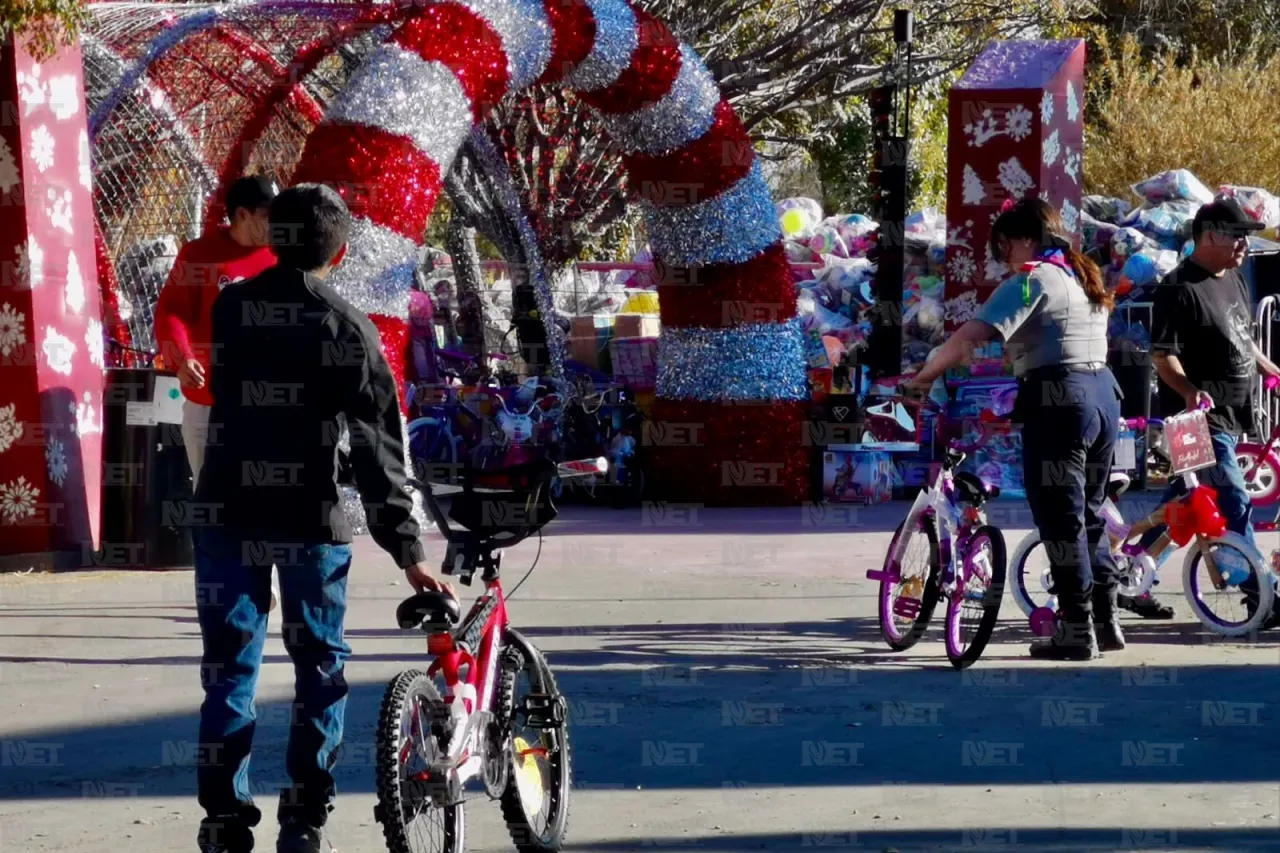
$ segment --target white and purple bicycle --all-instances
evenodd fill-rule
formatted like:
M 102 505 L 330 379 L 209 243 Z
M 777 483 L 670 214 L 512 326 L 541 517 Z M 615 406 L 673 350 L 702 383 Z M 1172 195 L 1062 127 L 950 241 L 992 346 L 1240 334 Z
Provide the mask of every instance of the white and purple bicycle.
M 878 612 L 881 635 L 892 651 L 908 650 L 920 640 L 931 620 L 940 598 L 946 597 L 945 645 L 948 658 L 955 668 L 966 668 L 978 660 L 988 643 L 997 622 L 1006 576 L 1006 545 L 999 529 L 987 523 L 984 504 L 1000 495 L 999 488 L 970 473 L 957 470 L 968 454 L 972 452 L 1011 409 L 1012 399 L 1002 397 L 980 417 L 981 437 L 974 443 L 950 442 L 930 485 L 922 490 L 893 536 L 882 569 L 868 571 L 867 577 L 880 583 Z

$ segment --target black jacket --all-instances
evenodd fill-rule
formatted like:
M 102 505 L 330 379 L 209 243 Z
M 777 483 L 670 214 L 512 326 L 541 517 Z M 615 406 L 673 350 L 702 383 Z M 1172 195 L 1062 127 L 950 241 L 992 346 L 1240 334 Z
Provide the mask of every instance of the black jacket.
M 404 468 L 404 438 L 396 384 L 381 350 L 379 333 L 369 319 L 316 277 L 277 265 L 252 279 L 226 286 L 213 306 L 210 433 L 196 497 L 204 516 L 247 538 L 276 543 L 350 543 L 352 534 L 343 512 L 338 485 L 339 439 L 344 422 L 351 435 L 350 463 L 374 540 L 404 568 L 425 558 Z

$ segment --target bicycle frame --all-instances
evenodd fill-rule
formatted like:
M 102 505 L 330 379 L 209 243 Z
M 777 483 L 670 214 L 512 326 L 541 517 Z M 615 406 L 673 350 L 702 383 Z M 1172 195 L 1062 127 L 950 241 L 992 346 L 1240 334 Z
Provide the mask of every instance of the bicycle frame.
M 963 585 L 966 566 L 957 566 L 956 555 L 967 553 L 968 540 L 973 530 L 985 523 L 984 514 L 979 508 L 960 502 L 953 472 L 963 459 L 963 455 L 954 462 L 946 460 L 942 463 L 932 485 L 921 491 L 908 514 L 904 529 L 909 529 L 922 520 L 935 521 L 938 525 L 939 561 L 942 573 L 940 580 L 943 591 L 949 593 Z

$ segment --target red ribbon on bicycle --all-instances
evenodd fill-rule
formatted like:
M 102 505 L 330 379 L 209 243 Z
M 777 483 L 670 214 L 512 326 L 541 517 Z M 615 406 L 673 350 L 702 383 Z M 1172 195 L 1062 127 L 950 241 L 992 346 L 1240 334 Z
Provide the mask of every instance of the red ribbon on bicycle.
M 1184 546 L 1198 535 L 1210 538 L 1221 537 L 1226 531 L 1226 523 L 1218 508 L 1216 490 L 1208 486 L 1198 485 L 1187 495 L 1167 507 L 1166 516 L 1169 536 L 1179 547 Z

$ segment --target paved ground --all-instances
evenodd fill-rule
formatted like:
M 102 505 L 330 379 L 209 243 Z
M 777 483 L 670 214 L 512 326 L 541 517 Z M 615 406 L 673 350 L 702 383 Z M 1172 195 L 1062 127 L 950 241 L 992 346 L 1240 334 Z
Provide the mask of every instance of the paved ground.
M 878 565 L 904 504 L 866 509 L 651 513 L 569 510 L 548 532 L 539 567 L 512 603 L 513 618 L 548 654 L 572 700 L 577 784 L 570 821 L 570 849 L 600 853 L 678 849 L 733 851 L 825 848 L 882 851 L 1280 850 L 1280 737 L 1277 733 L 1280 652 L 1274 632 L 1255 644 L 1226 643 L 1203 636 L 1184 606 L 1176 623 L 1130 623 L 1131 649 L 1088 665 L 1044 666 L 1025 658 L 1027 633 L 1010 599 L 996 640 L 979 666 L 960 674 L 947 665 L 937 631 L 908 655 L 892 655 L 878 639 L 869 566 Z M 190 850 L 198 817 L 189 755 L 200 697 L 196 667 L 200 647 L 188 572 L 0 577 L 0 850 L 82 853 L 120 847 L 134 853 Z M 384 685 L 394 673 L 421 661 L 421 638 L 392 628 L 393 607 L 409 591 L 391 564 L 365 539 L 359 543 L 351 595 L 348 735 L 333 833 L 341 853 L 374 853 L 384 849 L 372 812 L 371 726 Z M 283 776 L 284 711 L 293 678 L 275 625 L 259 690 L 262 704 L 252 781 L 267 805 Z M 511 850 L 495 805 L 476 803 L 469 811 L 470 850 Z M 1013 547 L 1030 522 L 1024 506 L 1000 503 L 993 511 Z M 509 583 L 521 577 L 537 546 L 527 542 L 509 554 Z M 1177 571 L 1167 571 L 1162 593 L 1180 593 Z

